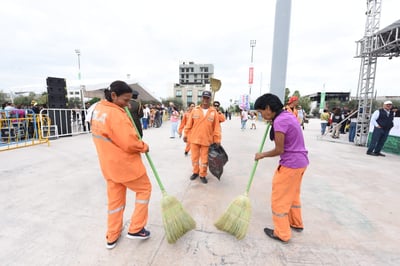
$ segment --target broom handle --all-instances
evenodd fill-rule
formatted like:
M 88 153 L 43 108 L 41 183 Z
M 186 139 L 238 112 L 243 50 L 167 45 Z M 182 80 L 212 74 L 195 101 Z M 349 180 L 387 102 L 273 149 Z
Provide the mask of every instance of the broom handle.
M 150 156 L 148 152 L 145 153 L 147 159 L 154 174 L 156 178 L 158 184 L 163 194 L 164 192 L 165 194 L 165 189 L 160 179 L 157 171 Z M 128 115 L 136 131 L 138 137 L 142 142 L 142 139 L 130 112 L 128 108 L 129 107 L 125 107 L 125 111 Z
M 247 186 L 246 191 L 246 195 L 248 194 L 253 180 L 258 163 L 259 160 L 255 160 L 250 176 Z M 259 152 L 262 152 L 266 139 L 267 136 L 270 128 L 270 123 L 269 121 L 266 130 L 262 139 L 261 146 L 260 144 Z

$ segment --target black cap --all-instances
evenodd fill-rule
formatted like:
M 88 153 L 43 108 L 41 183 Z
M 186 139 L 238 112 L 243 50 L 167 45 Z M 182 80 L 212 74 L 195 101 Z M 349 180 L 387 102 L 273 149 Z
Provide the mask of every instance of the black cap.
M 211 96 L 211 92 L 209 91 L 203 91 L 202 93 L 202 97 L 206 97 L 210 98 Z

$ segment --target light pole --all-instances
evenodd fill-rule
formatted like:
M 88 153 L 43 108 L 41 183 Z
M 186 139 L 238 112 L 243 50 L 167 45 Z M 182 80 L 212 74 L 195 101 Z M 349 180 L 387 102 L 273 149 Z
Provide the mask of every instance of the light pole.
M 75 51 L 78 57 L 78 77 L 79 81 L 81 81 L 81 77 L 80 62 L 80 56 L 81 54 L 80 49 L 75 49 Z
M 77 54 L 78 60 L 78 74 L 79 84 L 80 96 L 81 94 L 82 107 L 86 113 L 85 109 L 85 106 L 83 92 L 81 81 L 81 73 L 80 60 L 80 56 L 81 54 L 80 49 L 75 49 L 75 53 Z
M 253 82 L 254 69 L 253 64 L 253 52 L 254 48 L 256 45 L 256 40 L 250 40 L 251 54 L 251 61 L 249 69 L 249 97 L 251 94 L 251 89 Z

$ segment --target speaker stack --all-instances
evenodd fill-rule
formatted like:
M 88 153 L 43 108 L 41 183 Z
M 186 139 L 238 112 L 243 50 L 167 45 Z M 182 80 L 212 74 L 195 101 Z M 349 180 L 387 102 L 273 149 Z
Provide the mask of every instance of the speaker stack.
M 59 110 L 67 108 L 67 99 L 66 80 L 62 78 L 48 77 L 46 80 L 47 85 L 48 99 L 48 114 L 51 120 L 53 125 L 57 125 L 58 131 L 58 136 L 63 136 L 70 135 L 71 131 L 71 114 L 72 110 Z
M 67 96 L 66 83 L 65 79 L 61 78 L 48 77 L 46 80 L 47 85 L 48 99 L 48 107 L 51 108 L 67 108 Z

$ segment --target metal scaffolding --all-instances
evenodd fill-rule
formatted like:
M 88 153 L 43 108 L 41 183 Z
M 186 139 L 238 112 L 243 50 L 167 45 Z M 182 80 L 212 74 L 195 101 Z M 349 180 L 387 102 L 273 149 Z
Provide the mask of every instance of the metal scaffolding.
M 357 42 L 356 58 L 361 58 L 360 71 L 357 92 L 357 98 L 359 102 L 355 144 L 361 146 L 365 146 L 367 142 L 369 130 L 369 124 L 372 108 L 372 101 L 374 97 L 374 90 L 377 62 L 377 57 L 387 57 L 391 59 L 394 57 L 398 57 L 400 53 L 400 20 L 379 31 L 380 18 L 381 14 L 381 0 L 367 0 L 366 23 L 364 37 Z

